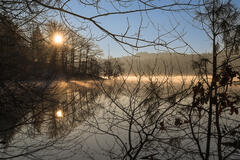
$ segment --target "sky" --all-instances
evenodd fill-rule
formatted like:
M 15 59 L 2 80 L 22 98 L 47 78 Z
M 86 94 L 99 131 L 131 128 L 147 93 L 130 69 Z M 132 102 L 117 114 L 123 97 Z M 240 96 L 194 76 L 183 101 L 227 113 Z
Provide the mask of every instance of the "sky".
M 165 41 L 170 41 L 174 39 L 177 34 L 183 34 L 184 41 L 191 45 L 192 48 L 199 53 L 203 53 L 210 52 L 211 44 L 208 38 L 205 33 L 193 25 L 198 25 L 197 21 L 193 21 L 191 17 L 184 12 L 172 12 L 157 10 L 159 11 L 151 11 L 147 13 L 142 13 L 143 20 L 142 24 L 143 28 L 141 35 L 141 37 L 152 40 L 155 37 L 170 31 L 174 27 L 176 27 L 177 32 L 173 32 L 162 37 L 161 38 Z M 75 17 L 71 16 L 67 16 L 69 24 L 80 27 L 81 26 L 88 26 L 88 29 L 85 31 L 80 31 L 80 34 L 87 36 L 93 35 L 97 40 L 95 41 L 98 46 L 102 49 L 104 53 L 104 57 L 108 57 L 109 55 L 113 57 L 118 57 L 125 56 L 129 55 L 121 46 L 112 39 L 108 37 L 103 39 L 99 38 L 99 37 L 103 36 L 103 32 L 93 24 Z M 129 35 L 137 34 L 137 29 L 140 23 L 140 13 L 133 13 L 135 14 L 119 15 L 115 15 L 98 18 L 96 20 L 99 24 L 108 30 L 112 32 L 120 34 L 124 34 L 128 26 L 130 26 Z M 83 16 L 89 17 L 95 15 L 97 15 L 96 8 L 87 6 L 83 6 L 76 0 L 71 0 L 68 4 L 69 9 L 74 12 Z M 164 52 L 167 50 L 162 47 L 151 47 L 135 50 L 127 46 L 124 46 L 127 51 L 133 54 L 140 52 L 144 52 L 155 53 Z M 110 11 L 115 9 L 108 3 L 108 0 L 105 0 L 101 5 L 105 9 Z M 176 41 L 169 46 L 173 48 L 183 46 L 183 43 L 180 41 Z M 121 10 L 131 9 L 138 8 L 137 3 L 133 5 L 127 7 L 129 8 L 120 7 Z M 185 48 L 181 48 L 176 51 L 188 53 L 194 52 Z M 233 0 L 233 2 L 236 6 L 240 7 L 240 0 Z M 100 14 L 106 11 L 99 9 Z M 190 15 L 194 15 L 194 12 L 189 12 Z M 172 2 L 170 1 L 161 1 L 164 2 Z

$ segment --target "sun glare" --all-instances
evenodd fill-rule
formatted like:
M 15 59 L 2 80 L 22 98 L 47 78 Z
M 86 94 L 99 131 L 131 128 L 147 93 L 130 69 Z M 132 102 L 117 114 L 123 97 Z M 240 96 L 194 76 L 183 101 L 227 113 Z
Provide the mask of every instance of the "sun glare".
M 63 114 L 62 110 L 59 110 L 56 112 L 56 116 L 60 118 L 64 117 L 63 116 Z
M 63 37 L 61 35 L 57 34 L 54 36 L 54 42 L 57 44 L 61 44 L 63 41 Z

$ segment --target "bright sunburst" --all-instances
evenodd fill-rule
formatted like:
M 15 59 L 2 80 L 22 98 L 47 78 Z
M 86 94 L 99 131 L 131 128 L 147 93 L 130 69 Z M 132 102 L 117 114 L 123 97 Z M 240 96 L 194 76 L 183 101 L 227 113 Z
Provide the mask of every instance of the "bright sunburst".
M 63 38 L 60 34 L 56 34 L 54 37 L 54 42 L 57 44 L 61 44 L 63 42 Z

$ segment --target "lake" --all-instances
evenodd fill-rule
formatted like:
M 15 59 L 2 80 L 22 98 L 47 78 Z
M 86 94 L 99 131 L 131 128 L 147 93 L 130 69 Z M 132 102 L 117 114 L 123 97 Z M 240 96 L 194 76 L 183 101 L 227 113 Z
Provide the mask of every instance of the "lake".
M 201 159 L 199 151 L 205 152 L 206 146 L 207 120 L 207 104 L 203 104 L 200 108 L 192 108 L 193 101 L 192 94 L 192 86 L 197 84 L 197 78 L 193 76 L 189 76 L 183 77 L 179 76 L 171 77 L 162 76 L 154 77 L 141 77 L 128 76 L 102 81 L 80 81 L 72 80 L 67 82 L 63 81 L 57 81 L 51 84 L 51 91 L 37 103 L 32 103 L 32 106 L 22 106 L 26 108 L 20 110 L 13 108 L 1 112 L 0 123 L 0 159 L 69 159 L 73 160 L 81 159 L 85 160 L 126 159 Z M 238 150 L 231 145 L 239 136 L 239 118 L 237 114 L 231 114 L 227 109 L 221 116 L 221 129 L 227 134 L 223 138 L 224 155 L 231 153 L 231 158 L 239 158 Z M 211 159 L 216 158 L 216 129 L 213 125 L 213 130 L 211 146 Z M 233 86 L 232 92 L 238 92 L 238 86 Z M 28 105 L 31 98 L 25 96 Z M 200 142 L 200 149 L 196 143 Z

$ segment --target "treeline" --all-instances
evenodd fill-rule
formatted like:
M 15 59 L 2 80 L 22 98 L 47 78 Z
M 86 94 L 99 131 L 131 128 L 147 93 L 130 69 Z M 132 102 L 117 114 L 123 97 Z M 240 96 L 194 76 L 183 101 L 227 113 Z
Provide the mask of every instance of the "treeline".
M 140 52 L 133 56 L 127 56 L 119 58 L 116 58 L 116 60 L 123 68 L 125 74 L 130 73 L 130 74 L 157 75 L 161 75 L 170 74 L 177 75 L 181 74 L 188 75 L 193 75 L 198 73 L 199 71 L 198 64 L 205 60 L 208 62 L 212 61 L 211 60 L 211 55 L 209 54 L 199 54 L 201 55 L 193 54 L 188 54 L 166 53 L 159 53 L 157 54 L 144 52 Z M 207 67 L 209 68 L 211 67 L 210 63 L 206 63 Z
M 84 37 L 66 26 L 55 21 L 49 21 L 46 23 L 41 25 L 32 23 L 24 26 L 26 28 L 22 28 L 16 23 L 12 22 L 10 17 L 4 15 L 0 15 L 0 57 L 1 79 L 4 80 L 17 79 L 15 80 L 45 79 L 53 75 L 57 76 L 58 78 L 65 77 L 71 78 L 72 77 L 98 77 L 103 72 L 99 59 L 102 54 L 101 49 L 95 44 L 93 39 Z M 56 42 L 55 37 L 56 35 L 60 36 L 60 42 Z

